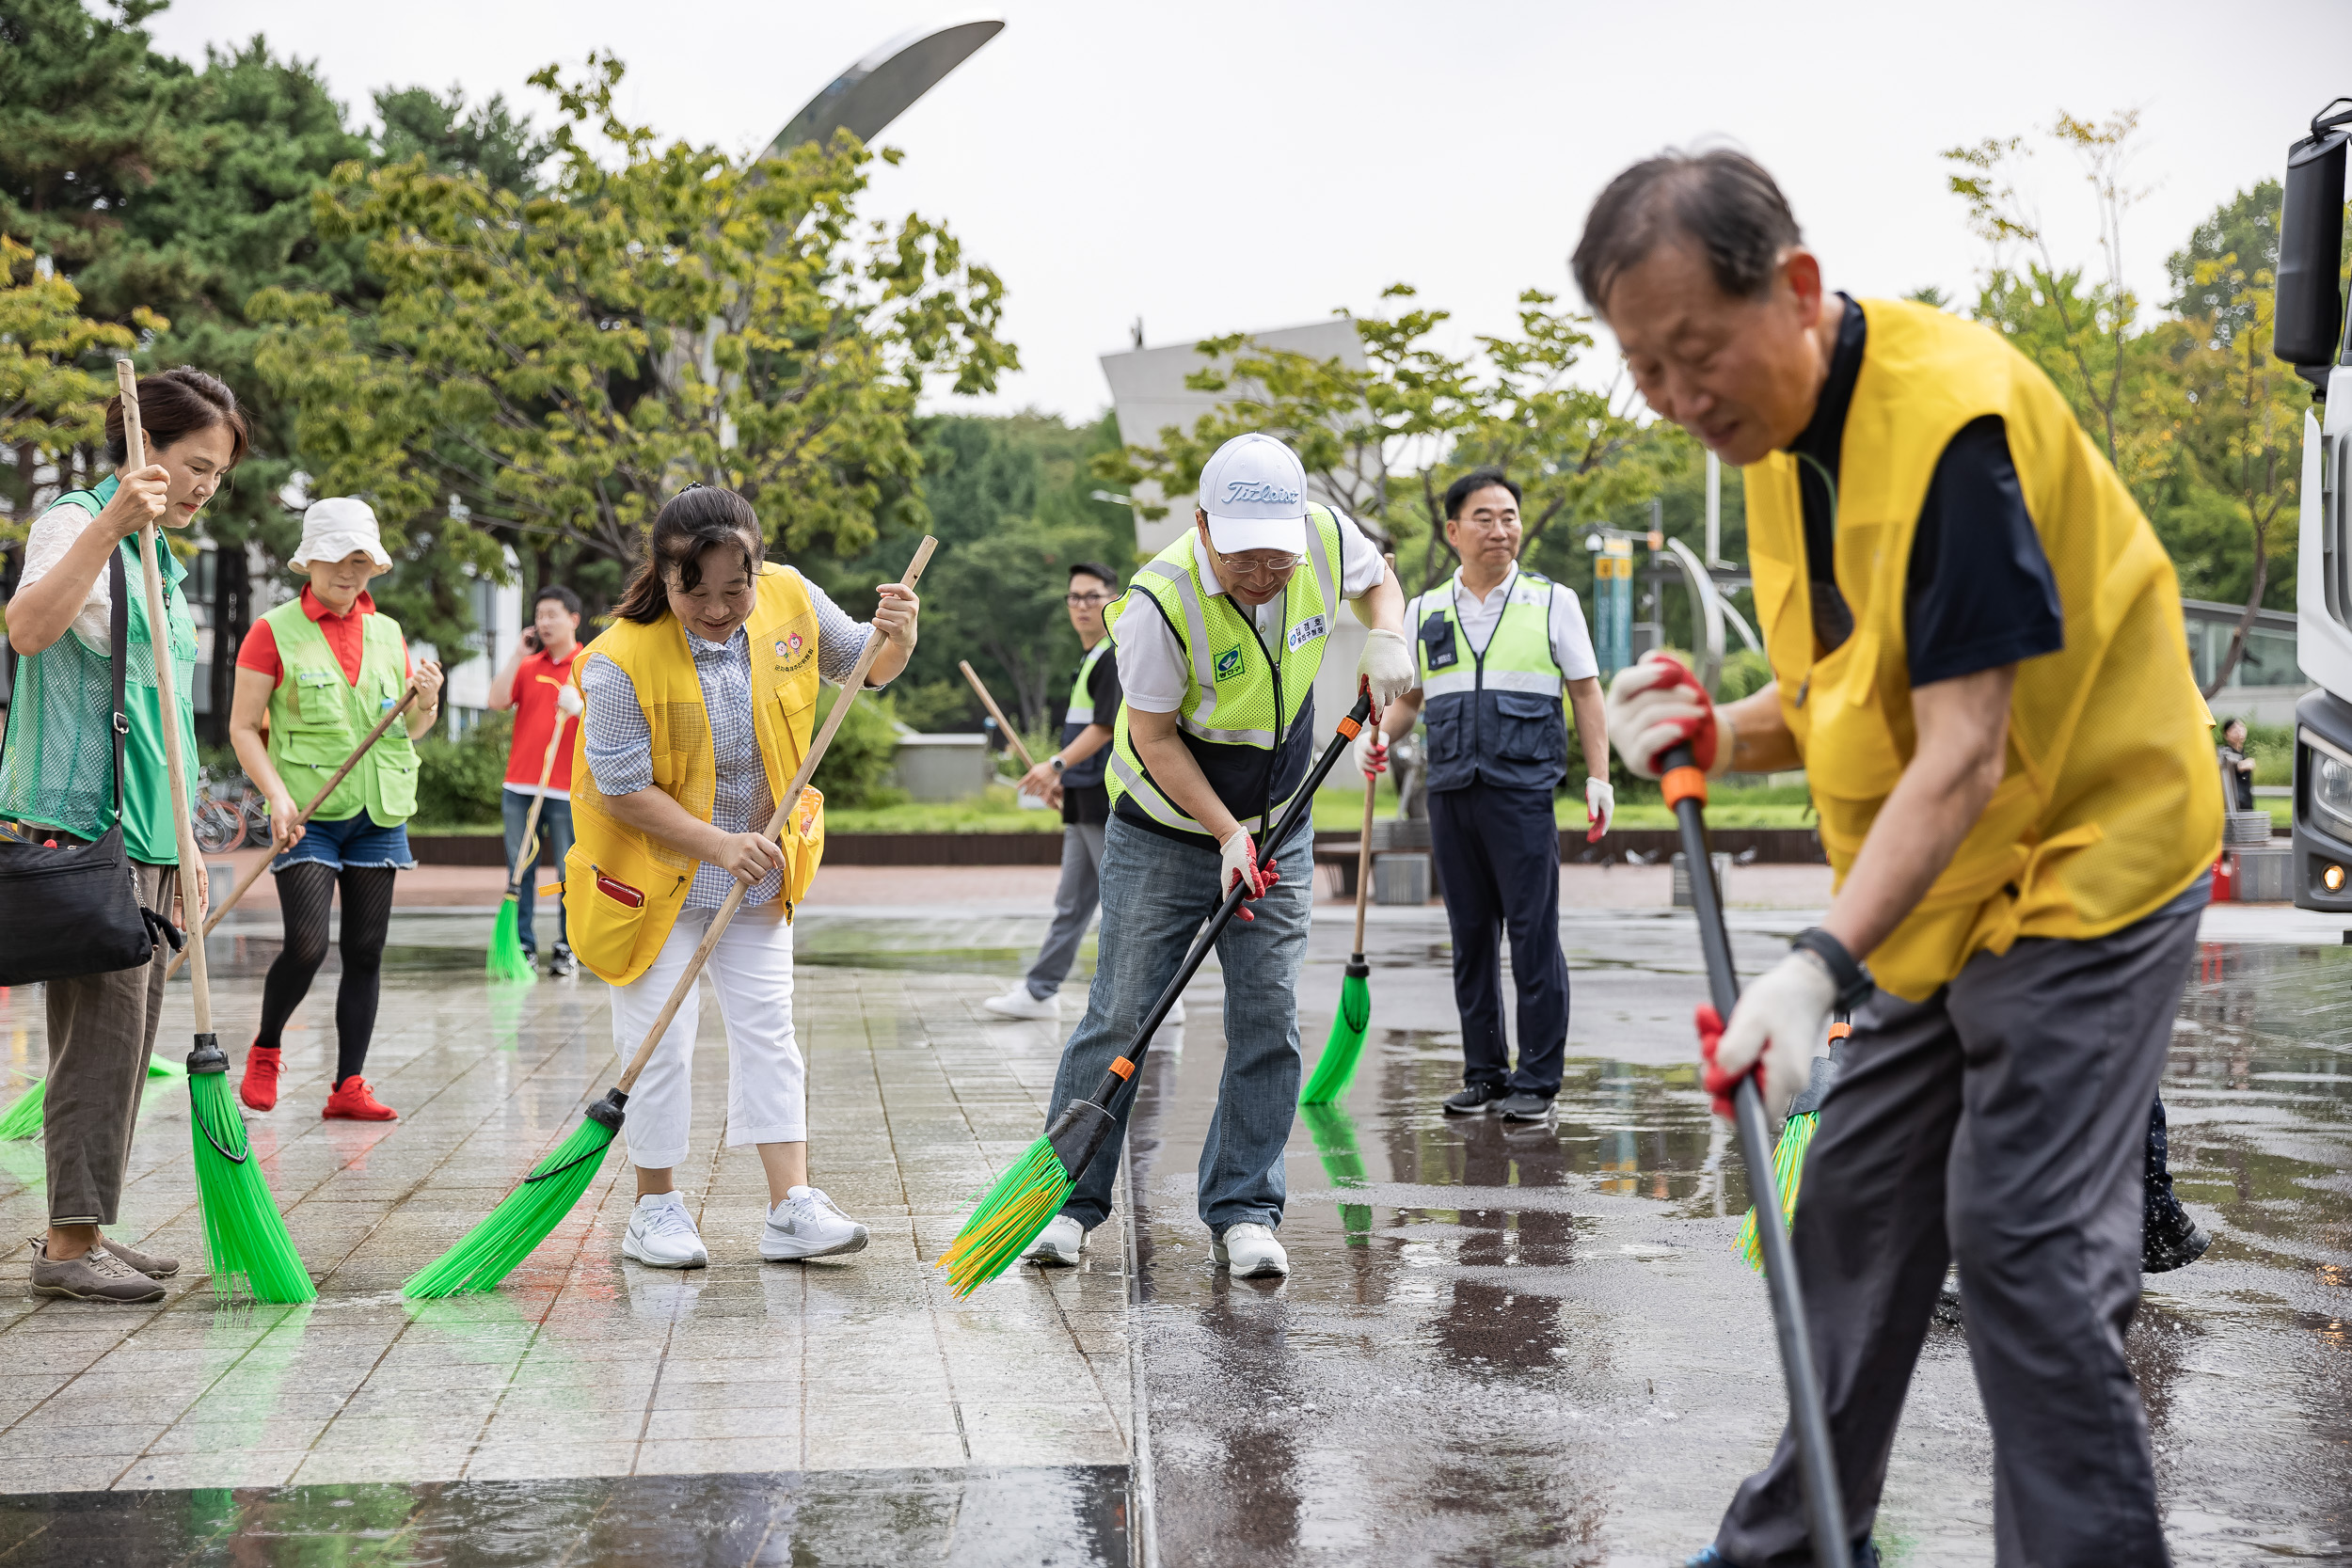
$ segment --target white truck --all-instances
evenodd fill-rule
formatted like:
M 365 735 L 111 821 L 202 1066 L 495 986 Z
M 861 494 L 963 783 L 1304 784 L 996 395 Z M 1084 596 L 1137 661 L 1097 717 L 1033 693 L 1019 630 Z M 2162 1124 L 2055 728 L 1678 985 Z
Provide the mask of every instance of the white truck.
M 2297 657 L 2304 673 L 2319 686 L 2296 705 L 2291 885 L 2297 907 L 2352 915 L 2352 345 L 2345 341 L 2342 272 L 2347 143 L 2352 141 L 2352 99 L 2337 99 L 2312 119 L 2309 135 L 2290 148 L 2280 236 L 2274 352 L 2313 387 L 2313 404 L 2305 418 L 2301 476 L 2297 587 Z

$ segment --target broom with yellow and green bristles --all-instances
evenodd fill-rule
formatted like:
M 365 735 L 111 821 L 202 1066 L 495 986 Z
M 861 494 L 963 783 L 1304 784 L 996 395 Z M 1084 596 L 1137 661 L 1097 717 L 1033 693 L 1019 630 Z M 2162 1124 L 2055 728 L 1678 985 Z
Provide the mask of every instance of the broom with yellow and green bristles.
M 1003 1272 L 1031 1245 L 1104 1146 L 1115 1122 L 1110 1107 L 1118 1092 L 1133 1079 L 1155 1034 L 1243 900 L 1247 886 L 1237 879 L 1163 992 L 1145 1016 L 1126 1052 L 1113 1061 L 1090 1100 L 1074 1101 L 987 1192 L 937 1264 L 948 1272 L 953 1292 L 961 1298 Z M 1261 858 L 1287 842 L 1311 810 L 1314 793 L 1369 717 L 1370 698 L 1366 694 L 1339 723 L 1335 736 L 1303 782 L 1276 828 L 1258 844 Z
M 728 894 L 635 1054 L 612 1089 L 584 1110 L 585 1121 L 534 1167 L 483 1222 L 449 1250 L 404 1282 L 401 1293 L 413 1300 L 492 1291 L 564 1220 L 595 1178 L 613 1138 L 625 1121 L 627 1098 L 741 903 L 747 890 L 739 881 Z M 886 641 L 879 631 L 869 634 L 855 665 L 765 829 L 767 838 L 776 840 L 799 813 L 811 776 L 859 694 Z M 913 590 L 937 544 L 926 535 L 900 582 Z
M 1793 1104 L 1784 1123 L 1772 1155 L 1784 1231 L 1793 1226 L 1805 1154 L 1816 1132 L 1821 1101 L 1836 1072 L 1836 1053 L 1851 1031 L 1847 1013 L 1839 1010 L 1827 1030 L 1833 1056 L 1814 1059 L 1811 1081 Z M 1762 1273 L 1765 1261 L 1756 1229 L 1757 1211 L 1752 1206 L 1736 1235 L 1733 1249 L 1755 1272 Z
M 179 855 L 178 890 L 194 940 L 188 944 L 196 1037 L 187 1061 L 195 1169 L 215 1293 L 226 1297 L 242 1279 L 258 1300 L 278 1304 L 312 1300 L 316 1293 L 257 1163 L 252 1159 L 240 1115 L 227 1086 L 228 1060 L 212 1030 L 208 971 L 202 937 L 205 901 L 197 873 L 201 863 L 194 834 L 159 562 L 157 529 L 151 521 L 138 534 L 151 642 L 162 652 L 153 662 Z M 125 359 L 117 361 L 129 469 L 147 466 L 135 368 Z

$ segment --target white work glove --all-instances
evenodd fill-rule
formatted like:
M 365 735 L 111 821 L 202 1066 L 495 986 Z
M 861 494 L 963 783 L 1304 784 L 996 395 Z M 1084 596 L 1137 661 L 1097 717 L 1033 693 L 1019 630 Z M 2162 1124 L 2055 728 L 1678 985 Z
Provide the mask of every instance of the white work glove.
M 1713 776 L 1728 769 L 1734 748 L 1733 728 L 1687 666 L 1664 651 L 1654 651 L 1618 673 L 1606 698 L 1605 720 L 1609 735 L 1631 771 L 1646 780 L 1660 777 L 1662 753 L 1678 744 L 1689 742 L 1697 767 Z
M 1605 778 L 1588 776 L 1585 791 L 1589 826 L 1586 836 L 1588 843 L 1598 841 L 1608 830 L 1613 818 L 1614 802 L 1613 788 Z
M 578 688 L 569 684 L 559 686 L 555 701 L 558 711 L 564 718 L 578 717 L 584 709 L 584 701 Z
M 1376 723 L 1388 706 L 1419 686 L 1419 678 L 1410 646 L 1401 632 L 1375 628 L 1369 631 L 1358 669 L 1359 680 L 1372 697 L 1372 721 Z
M 1368 722 L 1359 733 L 1352 746 L 1352 759 L 1358 770 L 1368 778 L 1374 778 L 1386 771 L 1389 765 L 1389 751 L 1387 739 L 1378 724 Z
M 1827 1052 L 1826 1028 L 1837 989 L 1826 964 L 1811 951 L 1800 949 L 1791 953 L 1743 990 L 1727 1025 L 1721 1022 L 1712 1006 L 1698 1008 L 1698 1026 L 1706 1066 L 1705 1085 L 1712 1097 L 1716 1116 L 1734 1117 L 1732 1096 L 1740 1080 L 1761 1057 L 1760 1087 L 1769 1121 L 1778 1121 L 1809 1081 L 1812 1059 Z
M 1279 882 L 1278 866 L 1272 858 L 1260 866 L 1251 836 L 1246 829 L 1238 828 L 1219 845 L 1221 862 L 1218 887 L 1220 900 L 1230 893 L 1237 878 L 1245 884 L 1244 905 L 1235 911 L 1245 921 L 1254 920 L 1254 915 L 1247 907 L 1247 901 L 1262 896 Z

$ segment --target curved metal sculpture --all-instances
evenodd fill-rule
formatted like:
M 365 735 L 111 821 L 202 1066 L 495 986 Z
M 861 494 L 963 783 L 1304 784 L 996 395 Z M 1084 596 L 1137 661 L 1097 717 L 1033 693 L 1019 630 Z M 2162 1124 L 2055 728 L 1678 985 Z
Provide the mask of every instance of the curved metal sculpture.
M 1001 17 L 974 17 L 941 27 L 901 35 L 865 56 L 817 94 L 778 134 L 767 149 L 765 156 L 780 156 L 805 143 L 829 141 L 836 130 L 847 129 L 868 143 L 894 119 L 1006 26 Z

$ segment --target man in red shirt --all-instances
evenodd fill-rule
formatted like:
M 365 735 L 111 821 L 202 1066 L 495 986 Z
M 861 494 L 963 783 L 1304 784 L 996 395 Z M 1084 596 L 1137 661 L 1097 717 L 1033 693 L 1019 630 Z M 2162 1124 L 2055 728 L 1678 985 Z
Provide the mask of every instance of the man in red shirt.
M 510 752 L 501 796 L 506 862 L 511 870 L 522 849 L 521 835 L 546 759 L 548 741 L 559 720 L 564 724 L 564 742 L 558 746 L 536 831 L 541 845 L 552 845 L 555 865 L 562 866 L 574 838 L 568 796 L 579 705 L 576 697 L 559 706 L 558 696 L 571 687 L 574 664 L 582 649 L 576 637 L 581 617 L 581 601 L 570 588 L 550 584 L 537 591 L 532 625 L 524 630 L 516 650 L 491 680 L 488 701 L 491 710 L 516 712 Z M 523 879 L 517 911 L 517 934 L 523 951 L 536 960 L 534 920 L 536 865 Z M 574 973 L 575 960 L 566 942 L 564 911 L 558 903 L 557 932 L 548 973 L 560 977 Z

